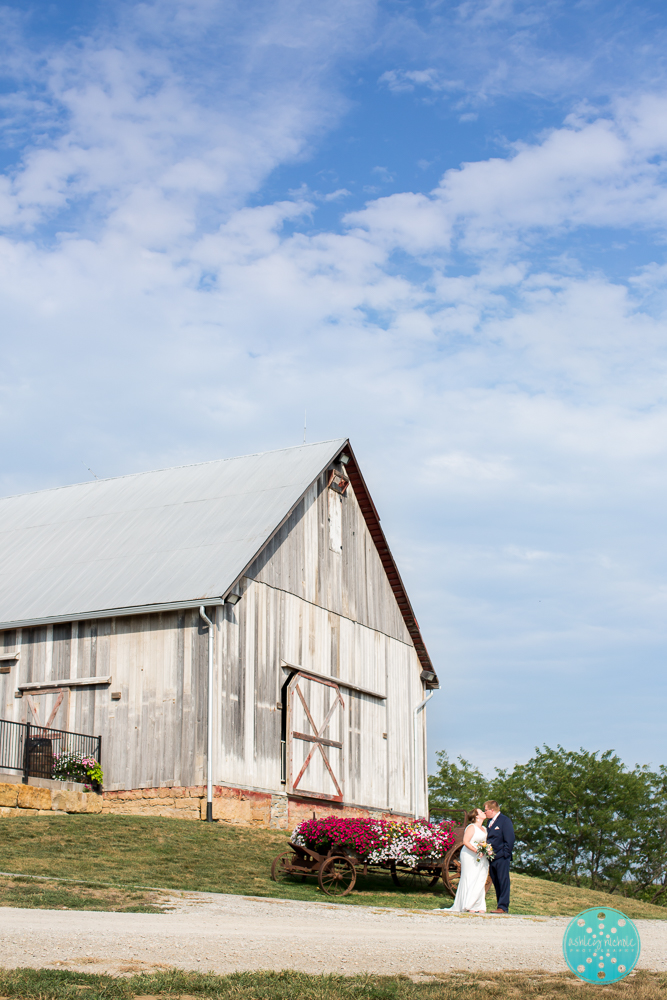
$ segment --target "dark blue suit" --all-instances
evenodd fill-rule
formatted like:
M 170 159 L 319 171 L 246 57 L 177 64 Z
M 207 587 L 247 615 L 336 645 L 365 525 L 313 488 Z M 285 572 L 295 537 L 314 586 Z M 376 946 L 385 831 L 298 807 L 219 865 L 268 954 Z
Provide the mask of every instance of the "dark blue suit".
M 493 847 L 495 854 L 494 860 L 490 864 L 490 873 L 496 893 L 498 909 L 508 912 L 510 896 L 510 885 L 509 872 L 515 838 L 514 828 L 510 819 L 500 813 L 494 820 L 489 820 L 487 826 L 487 840 Z

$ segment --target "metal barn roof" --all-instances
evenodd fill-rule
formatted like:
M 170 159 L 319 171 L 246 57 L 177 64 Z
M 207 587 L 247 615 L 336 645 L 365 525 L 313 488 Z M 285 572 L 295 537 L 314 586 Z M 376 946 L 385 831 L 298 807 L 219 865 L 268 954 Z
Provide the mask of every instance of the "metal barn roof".
M 347 443 L 344 438 L 299 447 L 85 483 L 0 499 L 0 628 L 56 621 L 83 619 L 125 609 L 161 610 L 164 606 L 182 607 L 221 600 L 308 488 Z
M 0 629 L 219 603 L 321 473 L 344 449 L 349 452 L 348 475 L 424 671 L 434 671 L 411 604 L 381 527 L 380 520 L 347 439 L 343 438 L 281 450 L 90 482 L 0 499 Z M 426 684 L 437 687 L 435 672 Z

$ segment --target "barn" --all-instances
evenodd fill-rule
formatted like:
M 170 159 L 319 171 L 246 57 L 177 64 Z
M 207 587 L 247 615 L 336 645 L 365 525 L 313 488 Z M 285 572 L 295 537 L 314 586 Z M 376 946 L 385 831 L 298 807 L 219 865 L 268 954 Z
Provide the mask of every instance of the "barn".
M 104 771 L 103 811 L 215 819 L 285 828 L 307 816 L 322 814 L 424 816 L 427 812 L 425 701 L 439 684 L 413 611 L 349 440 L 338 440 L 52 489 L 0 499 L 0 700 L 3 720 L 31 724 L 63 747 L 69 733 L 101 736 L 101 761 Z

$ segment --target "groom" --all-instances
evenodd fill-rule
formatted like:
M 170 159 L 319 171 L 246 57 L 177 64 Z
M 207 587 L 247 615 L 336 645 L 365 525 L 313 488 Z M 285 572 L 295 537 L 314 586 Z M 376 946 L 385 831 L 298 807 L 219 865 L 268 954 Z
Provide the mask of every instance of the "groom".
M 490 863 L 489 869 L 497 897 L 497 908 L 494 913 L 508 913 L 510 896 L 510 883 L 509 872 L 515 838 L 514 828 L 510 818 L 501 814 L 498 804 L 495 800 L 489 800 L 484 803 L 484 811 L 488 821 L 487 826 L 487 840 L 494 849 L 494 859 Z

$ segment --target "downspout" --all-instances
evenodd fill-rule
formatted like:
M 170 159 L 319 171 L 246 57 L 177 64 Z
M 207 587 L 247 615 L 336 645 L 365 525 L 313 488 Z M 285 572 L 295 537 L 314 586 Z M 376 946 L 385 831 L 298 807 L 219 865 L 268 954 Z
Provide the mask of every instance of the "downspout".
M 200 606 L 199 611 L 200 617 L 208 627 L 208 693 L 207 716 L 207 795 L 206 822 L 213 822 L 212 764 L 212 734 L 213 712 L 213 659 L 214 623 L 206 616 L 204 606 Z
M 413 780 L 414 814 L 416 820 L 418 817 L 418 781 L 419 777 L 418 758 L 418 732 L 417 727 L 418 715 L 424 708 L 435 692 L 431 691 L 424 700 L 423 700 L 413 709 L 413 738 L 414 742 L 413 751 Z

